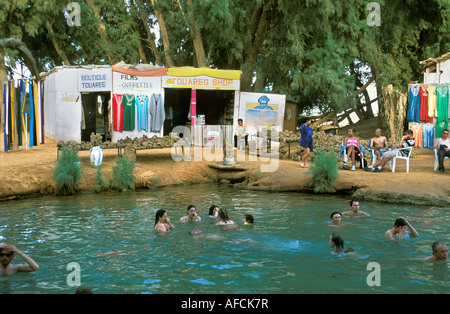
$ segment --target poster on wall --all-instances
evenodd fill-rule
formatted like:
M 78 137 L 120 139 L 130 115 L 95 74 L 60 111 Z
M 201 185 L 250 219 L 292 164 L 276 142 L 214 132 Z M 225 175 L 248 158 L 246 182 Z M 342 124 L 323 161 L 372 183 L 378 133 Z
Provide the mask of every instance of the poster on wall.
M 285 104 L 285 95 L 242 92 L 240 96 L 240 117 L 244 117 L 243 119 L 248 128 L 255 130 L 259 130 L 260 127 L 276 127 L 281 131 L 283 127 Z

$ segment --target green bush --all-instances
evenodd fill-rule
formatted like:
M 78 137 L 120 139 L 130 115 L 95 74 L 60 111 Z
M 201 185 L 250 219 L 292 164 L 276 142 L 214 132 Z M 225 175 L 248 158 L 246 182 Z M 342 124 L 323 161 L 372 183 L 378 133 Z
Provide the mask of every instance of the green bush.
M 97 169 L 95 177 L 95 180 L 94 191 L 98 193 L 99 192 L 107 190 L 109 186 L 109 182 L 103 177 L 103 172 L 102 174 L 101 166 L 98 166 Z
M 69 195 L 74 193 L 77 183 L 81 177 L 81 172 L 80 159 L 77 153 L 72 149 L 67 147 L 63 147 L 57 159 L 55 168 L 53 170 L 55 180 L 60 189 L 60 193 L 64 195 Z
M 331 193 L 335 192 L 336 182 L 339 175 L 338 168 L 338 162 L 337 157 L 332 151 L 328 152 L 321 148 L 319 148 L 315 153 L 314 159 L 314 163 L 310 167 L 308 171 L 309 174 L 312 174 L 312 177 L 309 182 L 310 186 L 314 187 L 314 192 L 319 193 Z
M 135 162 L 127 159 L 126 157 L 117 157 L 114 165 L 112 171 L 112 180 L 111 187 L 120 191 L 130 189 L 134 189 L 134 185 L 136 178 L 134 174 Z

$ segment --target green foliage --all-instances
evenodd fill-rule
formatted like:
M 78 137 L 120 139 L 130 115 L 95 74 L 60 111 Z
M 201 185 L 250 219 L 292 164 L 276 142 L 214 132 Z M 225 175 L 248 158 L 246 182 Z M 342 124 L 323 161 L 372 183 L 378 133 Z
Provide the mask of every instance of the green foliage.
M 109 186 L 109 184 L 108 180 L 105 179 L 102 172 L 101 166 L 98 166 L 97 169 L 95 177 L 95 181 L 94 190 L 96 193 L 107 190 Z
M 55 180 L 60 189 L 61 194 L 65 195 L 69 195 L 74 193 L 76 186 L 77 182 L 80 180 L 81 176 L 80 158 L 76 152 L 70 148 L 66 147 L 63 147 L 57 159 L 55 168 L 53 170 Z
M 131 161 L 124 157 L 117 157 L 114 165 L 112 171 L 112 180 L 111 187 L 120 191 L 123 191 L 129 189 L 134 189 L 134 183 L 136 179 L 134 172 L 135 165 L 135 161 Z
M 328 152 L 321 148 L 316 150 L 313 166 L 312 164 L 307 173 L 312 174 L 312 178 L 310 179 L 309 184 L 314 187 L 314 192 L 319 193 L 331 193 L 335 192 L 336 182 L 339 175 L 338 170 L 338 162 L 337 157 L 332 151 Z

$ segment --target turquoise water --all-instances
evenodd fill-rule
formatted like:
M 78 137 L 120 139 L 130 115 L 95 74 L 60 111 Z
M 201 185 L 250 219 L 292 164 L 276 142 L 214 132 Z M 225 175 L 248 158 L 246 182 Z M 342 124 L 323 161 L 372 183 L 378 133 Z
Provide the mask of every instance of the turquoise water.
M 47 197 L 5 202 L 0 202 L 0 242 L 14 244 L 37 262 L 41 268 L 36 272 L 17 274 L 7 278 L 0 278 L 0 293 L 74 293 L 73 268 L 66 269 L 69 263 L 78 263 L 80 284 L 90 287 L 97 293 L 159 294 L 164 293 L 226 293 L 289 294 L 312 293 L 449 293 L 449 262 L 426 262 L 419 260 L 431 255 L 431 244 L 438 239 L 447 242 L 450 226 L 448 209 L 431 207 L 361 202 L 361 210 L 369 212 L 372 216 L 355 218 L 343 217 L 344 227 L 331 227 L 329 217 L 332 211 L 344 211 L 348 209 L 348 198 L 308 195 L 293 193 L 276 193 L 244 190 L 216 185 L 189 185 L 125 193 L 85 194 L 69 197 Z M 400 243 L 384 240 L 384 234 L 398 216 L 406 216 L 421 236 Z M 207 210 L 212 203 L 228 209 L 230 218 L 238 222 L 239 230 L 231 230 L 215 225 L 216 220 L 207 217 Z M 166 209 L 176 228 L 164 236 L 154 233 L 154 214 L 160 208 Z M 357 252 L 344 256 L 333 255 L 328 243 L 329 237 L 332 232 L 341 234 L 349 247 Z M 194 204 L 203 218 L 201 223 L 183 224 L 177 222 L 189 204 Z M 372 261 L 379 264 L 380 286 L 368 286 L 367 279 L 373 269 L 367 267 Z M 222 236 L 230 241 L 193 238 L 187 232 L 196 229 Z M 245 213 L 254 214 L 257 223 L 250 227 L 241 225 Z M 24 263 L 17 255 L 12 263 Z M 247 243 L 237 240 L 250 239 Z

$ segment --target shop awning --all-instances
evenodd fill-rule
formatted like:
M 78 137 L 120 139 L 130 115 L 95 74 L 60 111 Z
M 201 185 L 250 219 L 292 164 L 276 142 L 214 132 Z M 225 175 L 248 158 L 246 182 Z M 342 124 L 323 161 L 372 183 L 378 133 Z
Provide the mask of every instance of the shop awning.
M 222 79 L 240 80 L 241 72 L 240 70 L 222 70 L 206 68 L 202 68 L 180 67 L 175 68 L 168 68 L 167 73 L 168 76 L 185 77 L 205 76 Z

